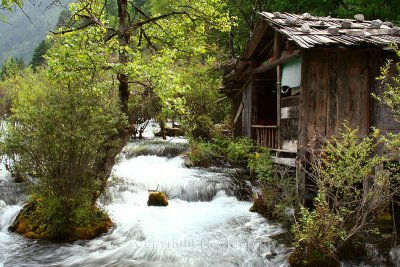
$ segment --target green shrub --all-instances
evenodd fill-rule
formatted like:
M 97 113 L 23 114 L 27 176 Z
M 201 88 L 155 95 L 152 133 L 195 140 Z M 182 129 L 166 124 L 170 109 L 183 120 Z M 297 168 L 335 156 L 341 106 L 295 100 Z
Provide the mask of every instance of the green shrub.
M 211 165 L 214 159 L 213 155 L 215 155 L 215 147 L 212 143 L 206 142 L 202 142 L 198 141 L 196 142 L 192 142 L 191 151 L 188 155 L 188 157 L 191 163 L 192 164 L 196 166 L 207 167 Z
M 230 142 L 229 142 L 227 147 L 225 151 L 223 151 L 227 158 L 229 160 L 232 162 L 237 161 L 241 161 L 248 160 L 249 157 L 251 153 L 254 148 L 252 141 L 253 140 L 243 137 L 238 138 L 234 139 Z
M 340 133 L 340 138 L 333 138 L 324 145 L 320 153 L 312 155 L 312 175 L 318 190 L 318 195 L 314 202 L 315 210 L 311 211 L 304 209 L 300 212 L 300 216 L 293 228 L 295 239 L 295 254 L 307 256 L 317 250 L 327 256 L 336 256 L 345 248 L 349 246 L 357 235 L 364 233 L 368 230 L 375 216 L 384 210 L 392 198 L 399 190 L 398 181 L 385 170 L 374 169 L 385 160 L 383 156 L 374 155 L 375 148 L 382 142 L 378 130 L 373 130 L 371 134 L 363 138 L 357 138 L 357 130 L 351 130 L 346 123 Z M 363 183 L 368 179 L 369 187 L 364 190 Z
M 296 199 L 295 190 L 295 182 L 294 175 L 290 173 L 289 169 L 287 167 L 274 164 L 271 158 L 271 154 L 269 149 L 260 147 L 258 151 L 250 155 L 248 165 L 250 171 L 260 182 L 262 194 L 259 197 L 262 203 L 256 203 L 264 206 L 262 215 L 269 218 L 274 218 L 287 219 L 287 215 L 285 209 L 294 205 Z
M 247 161 L 252 153 L 254 148 L 253 144 L 251 140 L 243 137 L 234 139 L 221 136 L 213 136 L 215 137 L 208 141 L 191 140 L 192 145 L 192 149 L 188 156 L 191 162 L 195 165 L 204 166 L 208 166 L 214 164 L 220 164 L 229 163 L 233 165 L 242 165 L 243 161 Z
M 57 236 L 57 232 L 90 222 L 94 214 L 95 195 L 99 189 L 99 178 L 96 173 L 96 159 L 101 156 L 100 149 L 107 139 L 116 133 L 116 128 L 123 119 L 119 109 L 116 95 L 112 94 L 108 82 L 100 77 L 95 78 L 83 77 L 79 80 L 63 79 L 50 79 L 46 70 L 38 69 L 35 73 L 29 69 L 23 75 L 16 79 L 14 85 L 18 90 L 18 94 L 13 102 L 12 114 L 7 125 L 7 130 L 3 132 L 1 152 L 9 156 L 16 170 L 25 176 L 29 176 L 34 172 L 35 185 L 32 189 L 32 194 L 41 200 L 31 216 L 46 222 L 48 228 Z
M 255 174 L 257 178 L 263 181 L 267 181 L 273 177 L 275 171 L 274 164 L 271 158 L 271 154 L 269 149 L 260 147 L 262 148 L 258 148 L 258 151 L 249 155 L 248 166 L 251 172 L 251 173 Z

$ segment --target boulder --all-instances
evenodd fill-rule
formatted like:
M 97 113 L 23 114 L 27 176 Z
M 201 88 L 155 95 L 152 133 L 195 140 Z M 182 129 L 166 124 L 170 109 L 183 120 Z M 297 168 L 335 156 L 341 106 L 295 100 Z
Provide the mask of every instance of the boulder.
M 168 204 L 168 199 L 166 195 L 162 192 L 151 192 L 149 195 L 149 197 L 147 203 L 148 206 L 167 206 Z

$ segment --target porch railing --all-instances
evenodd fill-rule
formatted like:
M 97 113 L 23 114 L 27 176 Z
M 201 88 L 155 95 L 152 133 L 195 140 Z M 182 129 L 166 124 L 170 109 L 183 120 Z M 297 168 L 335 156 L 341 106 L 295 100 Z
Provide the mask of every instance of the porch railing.
M 277 149 L 278 147 L 277 126 L 254 125 L 253 126 L 252 124 L 252 128 L 256 130 L 255 131 L 256 141 L 258 146 L 266 147 L 274 149 Z

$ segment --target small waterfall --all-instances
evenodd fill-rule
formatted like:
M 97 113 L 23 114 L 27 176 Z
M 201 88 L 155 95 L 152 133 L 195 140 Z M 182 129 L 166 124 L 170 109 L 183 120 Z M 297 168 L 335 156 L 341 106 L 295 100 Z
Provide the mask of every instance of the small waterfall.
M 179 153 L 172 155 L 153 153 L 126 153 L 134 148 L 141 146 L 148 151 L 174 145 L 173 141 L 167 142 L 159 140 L 150 144 L 151 149 L 146 149 L 143 142 L 137 141 L 127 146 L 114 167 L 107 189 L 99 200 L 99 204 L 110 214 L 115 226 L 110 232 L 93 240 L 70 243 L 58 243 L 25 239 L 15 234 L 9 233 L 7 229 L 23 204 L 17 196 L 20 191 L 11 189 L 12 180 L 3 172 L 0 187 L 8 189 L 11 193 L 0 195 L 0 267 L 9 266 L 162 266 L 286 266 L 286 259 L 290 249 L 271 238 L 284 232 L 280 226 L 269 223 L 257 214 L 248 211 L 252 203 L 238 200 L 231 194 L 229 173 L 211 171 L 195 168 L 186 168 L 181 154 L 186 141 L 176 137 L 175 144 Z M 147 207 L 148 190 L 157 190 L 165 192 L 169 198 L 169 205 L 165 207 Z

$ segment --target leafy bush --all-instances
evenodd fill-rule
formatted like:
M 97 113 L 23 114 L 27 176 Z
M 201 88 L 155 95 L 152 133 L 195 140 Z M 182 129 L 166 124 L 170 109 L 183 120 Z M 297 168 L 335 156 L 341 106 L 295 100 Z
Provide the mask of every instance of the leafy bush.
M 318 190 L 318 195 L 315 201 L 315 210 L 311 211 L 303 208 L 300 214 L 300 218 L 293 227 L 296 243 L 295 254 L 304 260 L 314 251 L 318 251 L 327 256 L 333 256 L 337 255 L 352 242 L 357 235 L 366 231 L 376 215 L 383 211 L 394 195 L 399 192 L 398 180 L 387 171 L 382 170 L 378 171 L 374 168 L 385 160 L 383 156 L 374 155 L 374 150 L 381 142 L 379 130 L 373 130 L 371 134 L 361 139 L 357 138 L 357 130 L 352 130 L 345 124 L 340 133 L 340 138 L 333 138 L 324 145 L 320 153 L 312 155 L 312 175 Z M 363 183 L 368 178 L 369 188 L 363 189 Z
M 259 148 L 258 151 L 254 153 L 249 156 L 248 165 L 249 168 L 251 172 L 255 174 L 257 178 L 261 180 L 268 181 L 274 174 L 275 169 L 274 166 L 273 162 L 271 159 L 271 154 L 269 149 L 265 148 Z
M 257 152 L 250 155 L 248 163 L 248 166 L 251 172 L 261 183 L 262 194 L 258 196 L 261 202 L 256 205 L 262 205 L 262 215 L 271 218 L 287 219 L 287 213 L 285 212 L 285 208 L 292 207 L 296 199 L 295 188 L 295 182 L 294 175 L 289 171 L 288 167 L 276 165 L 271 158 L 271 154 L 269 149 L 260 147 Z
M 228 146 L 224 152 L 225 152 L 227 157 L 231 162 L 234 161 L 241 161 L 248 160 L 249 156 L 254 148 L 254 146 L 251 139 L 245 138 L 246 137 L 242 137 L 234 139 L 232 141 L 228 143 Z
M 229 163 L 234 165 L 241 164 L 248 159 L 251 154 L 254 147 L 251 140 L 243 137 L 234 139 L 221 136 L 216 136 L 208 141 L 204 141 L 192 140 L 192 150 L 189 154 L 189 158 L 194 165 L 204 166 L 208 166 L 214 164 L 220 164 Z
M 192 164 L 196 165 L 197 166 L 208 167 L 213 161 L 213 155 L 215 155 L 215 147 L 212 143 L 204 142 L 192 142 L 192 146 L 191 151 L 188 156 L 188 157 Z
M 35 73 L 29 69 L 16 80 L 14 85 L 18 90 L 18 94 L 13 103 L 12 113 L 1 141 L 2 152 L 9 156 L 17 170 L 27 176 L 34 172 L 34 185 L 32 191 L 36 199 L 41 199 L 31 217 L 47 222 L 47 227 L 56 235 L 70 227 L 88 223 L 93 215 L 95 196 L 99 188 L 99 181 L 96 175 L 96 160 L 100 155 L 100 148 L 111 135 L 115 134 L 117 125 L 123 121 L 117 102 L 117 98 L 110 94 L 110 84 L 101 77 L 76 80 L 66 79 L 50 79 L 46 70 L 39 70 Z

